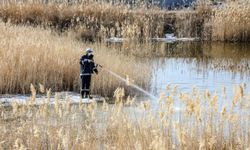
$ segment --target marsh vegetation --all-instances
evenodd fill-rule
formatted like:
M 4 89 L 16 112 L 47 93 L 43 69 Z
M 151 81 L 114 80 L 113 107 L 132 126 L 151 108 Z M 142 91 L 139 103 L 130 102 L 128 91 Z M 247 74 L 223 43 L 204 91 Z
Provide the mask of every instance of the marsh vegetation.
M 47 91 L 47 96 L 42 104 L 35 107 L 36 99 L 36 90 L 31 86 L 32 95 L 25 103 L 21 105 L 16 102 L 12 102 L 11 106 L 7 109 L 3 106 L 0 107 L 1 114 L 0 121 L 0 146 L 4 149 L 24 149 L 28 148 L 35 149 L 156 149 L 154 150 L 163 149 L 245 149 L 249 148 L 249 109 L 250 105 L 249 94 L 245 90 L 245 85 L 235 86 L 233 97 L 228 97 L 225 86 L 219 93 L 211 93 L 210 91 L 202 92 L 194 87 L 191 93 L 184 93 L 174 86 L 168 86 L 157 102 L 157 111 L 151 106 L 150 101 L 137 102 L 135 98 L 125 97 L 122 89 L 118 89 L 115 94 L 116 100 L 116 104 L 110 105 L 105 102 L 101 104 L 95 103 L 88 104 L 80 103 L 76 105 L 71 105 L 71 99 L 67 97 L 61 100 L 60 93 L 57 93 L 54 105 L 50 106 L 50 91 Z M 181 107 L 176 107 L 176 103 L 181 103 Z M 44 93 L 43 86 L 40 92 Z
M 130 6 L 124 1 L 71 1 L 41 0 L 32 1 L 16 0 L 0 1 L 0 139 L 0 149 L 156 149 L 250 149 L 250 113 L 249 72 L 250 62 L 249 44 L 250 36 L 250 0 L 227 1 L 216 7 L 209 0 L 200 0 L 191 8 L 185 8 L 178 10 L 167 10 L 143 1 L 133 1 Z M 79 59 L 88 47 L 94 48 L 95 62 L 125 78 L 129 81 L 124 83 L 99 67 L 100 72 L 92 81 L 92 93 L 111 98 L 103 103 L 85 103 L 79 98 Z M 200 41 L 186 42 L 176 41 L 168 42 L 151 40 L 157 38 L 164 38 L 166 33 L 173 33 L 177 38 L 184 37 L 198 37 Z M 132 83 L 151 93 L 155 99 L 147 97 L 132 87 Z M 110 38 L 120 38 L 121 42 L 106 42 Z M 72 92 L 75 99 L 68 95 L 61 96 L 66 92 Z M 20 94 L 24 97 L 19 104 L 20 95 L 15 96 L 6 94 Z
M 112 1 L 113 3 L 106 1 L 73 1 L 73 3 L 66 1 L 57 1 L 49 0 L 44 3 L 46 1 L 20 1 L 4 1 L 0 3 L 0 18 L 5 22 L 10 22 L 16 24 L 28 24 L 34 26 L 41 26 L 55 29 L 60 32 L 72 31 L 76 33 L 77 38 L 86 41 L 101 41 L 106 38 L 114 37 L 129 38 L 140 40 L 145 40 L 149 38 L 164 37 L 164 34 L 170 32 L 174 32 L 177 37 L 198 37 L 203 40 L 212 41 L 249 41 L 250 29 L 250 14 L 250 0 L 230 1 L 225 2 L 220 6 L 213 6 L 210 0 L 198 0 L 192 9 L 182 9 L 177 11 L 161 9 L 155 6 L 145 7 L 146 1 L 135 1 L 139 3 L 133 7 L 121 1 Z
M 95 51 L 95 59 L 97 63 L 102 65 L 125 77 L 128 75 L 139 85 L 146 88 L 147 83 L 146 81 L 150 76 L 149 70 L 146 62 L 143 63 L 138 61 L 134 56 L 127 56 L 116 52 L 114 48 L 110 47 L 106 47 L 104 43 L 82 43 L 76 40 L 69 35 L 67 36 L 61 36 L 49 30 L 45 30 L 41 28 L 36 28 L 0 23 L 0 46 L 1 44 L 0 55 L 1 62 L 0 66 L 1 70 L 0 75 L 0 93 L 21 93 L 25 94 L 29 93 L 30 84 L 32 83 L 37 87 L 39 83 L 43 84 L 45 86 L 53 89 L 53 91 L 79 91 L 80 80 L 79 73 L 79 62 L 80 56 L 84 54 L 87 47 L 92 47 Z M 94 88 L 93 92 L 108 96 L 112 95 L 114 90 L 124 84 L 111 76 L 100 68 L 100 72 L 101 76 L 95 76 L 94 82 L 92 83 Z

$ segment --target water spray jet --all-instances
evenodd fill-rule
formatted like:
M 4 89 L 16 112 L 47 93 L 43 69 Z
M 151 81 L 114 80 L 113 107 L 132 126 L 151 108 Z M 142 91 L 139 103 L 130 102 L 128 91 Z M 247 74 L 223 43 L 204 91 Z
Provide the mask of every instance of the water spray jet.
M 129 80 L 128 76 L 127 75 L 127 79 L 126 79 L 122 77 L 116 73 L 108 69 L 101 66 L 100 66 L 101 68 L 115 77 L 122 81 L 126 83 L 127 86 L 130 86 L 145 94 L 146 95 L 155 100 L 158 100 L 159 98 L 151 94 L 147 91 L 137 85 L 133 83 Z

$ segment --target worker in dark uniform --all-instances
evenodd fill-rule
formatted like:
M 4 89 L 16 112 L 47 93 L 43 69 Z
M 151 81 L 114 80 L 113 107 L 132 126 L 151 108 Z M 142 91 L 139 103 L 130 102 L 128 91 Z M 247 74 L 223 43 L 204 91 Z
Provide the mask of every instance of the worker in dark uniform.
M 94 73 L 98 74 L 97 66 L 99 65 L 95 64 L 93 57 L 94 57 L 93 52 L 94 51 L 90 48 L 87 48 L 86 50 L 86 54 L 81 57 L 80 60 L 80 68 L 81 86 L 81 97 L 84 98 L 90 98 L 90 91 L 91 79 L 91 75 Z

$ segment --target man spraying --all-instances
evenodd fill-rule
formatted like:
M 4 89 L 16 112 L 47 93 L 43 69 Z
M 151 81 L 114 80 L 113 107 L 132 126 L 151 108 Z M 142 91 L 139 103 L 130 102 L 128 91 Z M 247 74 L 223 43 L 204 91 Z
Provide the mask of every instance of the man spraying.
M 91 75 L 94 73 L 98 74 L 97 66 L 99 65 L 95 64 L 93 57 L 94 57 L 93 52 L 94 51 L 90 48 L 87 48 L 86 50 L 86 54 L 81 57 L 80 60 L 80 68 L 81 86 L 81 97 L 84 98 L 91 98 L 90 95 Z

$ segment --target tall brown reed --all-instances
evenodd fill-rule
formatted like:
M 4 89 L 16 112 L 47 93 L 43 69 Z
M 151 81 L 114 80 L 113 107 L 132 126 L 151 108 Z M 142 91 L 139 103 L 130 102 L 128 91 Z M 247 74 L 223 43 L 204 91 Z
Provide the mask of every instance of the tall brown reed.
M 0 52 L 0 57 L 1 61 L 0 66 L 1 70 L 0 75 L 0 93 L 25 93 L 29 92 L 30 83 L 37 85 L 40 83 L 57 91 L 62 90 L 79 91 L 79 60 L 81 55 L 84 54 L 87 47 L 92 47 L 94 50 L 96 62 L 113 71 L 125 77 L 127 75 L 140 85 L 145 87 L 148 81 L 147 80 L 150 74 L 146 63 L 142 64 L 136 60 L 136 58 L 132 56 L 126 56 L 120 53 L 116 52 L 116 50 L 111 47 L 107 47 L 103 44 L 96 43 L 92 44 L 84 44 L 75 40 L 69 35 L 62 36 L 52 32 L 52 31 L 39 28 L 40 27 L 35 28 L 23 26 L 17 26 L 8 24 L 0 23 L 0 43 L 1 47 Z M 120 81 L 99 68 L 100 70 L 100 75 L 94 76 L 93 83 L 93 93 L 110 95 L 116 87 L 123 85 Z
M 78 33 L 78 37 L 84 40 L 96 41 L 111 37 L 120 37 L 138 39 L 145 39 L 155 37 L 164 37 L 165 33 L 169 32 L 169 25 L 176 26 L 175 30 L 176 34 L 181 37 L 198 36 L 200 35 L 199 31 L 200 22 L 196 17 L 196 12 L 190 11 L 178 11 L 180 12 L 165 11 L 154 7 L 150 8 L 140 7 L 136 7 L 136 9 L 132 9 L 123 4 L 115 5 L 108 3 L 104 3 L 91 1 L 91 2 L 75 4 L 56 3 L 44 4 L 40 2 L 35 3 L 33 2 L 9 3 L 0 5 L 0 18 L 2 18 L 4 22 L 9 22 L 17 24 L 21 24 L 42 25 L 46 27 L 52 27 L 62 31 L 71 29 Z
M 168 97 L 164 92 L 155 107 L 159 109 L 151 109 L 151 102 L 155 105 L 155 102 L 149 101 L 138 102 L 134 99 L 128 98 L 126 103 L 120 100 L 125 98 L 122 89 L 116 90 L 117 101 L 113 106 L 105 102 L 99 105 L 95 103 L 88 104 L 70 105 L 71 99 L 61 100 L 59 92 L 56 98 L 56 103 L 52 108 L 45 98 L 44 103 L 37 107 L 29 103 L 22 105 L 14 101 L 10 107 L 0 106 L 1 113 L 0 120 L 0 149 L 101 149 L 148 149 L 152 150 L 167 149 L 249 149 L 249 109 L 250 105 L 249 100 L 249 94 L 245 89 L 245 85 L 235 87 L 234 93 L 233 97 L 229 97 L 224 87 L 222 91 L 224 97 L 220 97 L 217 93 L 206 92 L 202 92 L 198 89 L 193 89 L 192 93 L 184 93 L 175 87 L 169 86 L 167 88 Z M 175 104 L 177 102 L 184 106 L 176 110 Z
M 211 24 L 212 28 L 212 40 L 219 41 L 231 41 L 235 42 L 240 41 L 250 41 L 250 1 L 248 0 L 244 0 L 246 1 L 235 1 L 229 2 L 220 7 L 215 9 L 214 12 L 214 16 L 213 14 Z
M 0 6 L 0 17 L 6 22 L 11 22 L 17 24 L 21 24 L 42 25 L 46 27 L 52 27 L 62 31 L 72 29 L 78 34 L 78 38 L 85 40 L 96 41 L 102 40 L 109 37 L 120 37 L 138 39 L 142 38 L 145 39 L 155 37 L 164 37 L 164 34 L 173 30 L 178 37 L 199 37 L 204 40 L 223 41 L 249 41 L 249 21 L 249 0 L 236 2 L 232 1 L 226 1 L 220 6 L 213 6 L 210 0 L 200 0 L 196 2 L 195 10 L 190 10 L 168 11 L 162 10 L 156 7 L 145 7 L 145 2 L 139 1 L 135 1 L 135 8 L 131 8 L 122 1 L 114 1 L 114 3 L 110 3 L 106 1 L 99 2 L 97 1 L 69 1 L 62 1 L 58 2 L 50 0 L 46 1 L 10 1 L 2 2 Z

